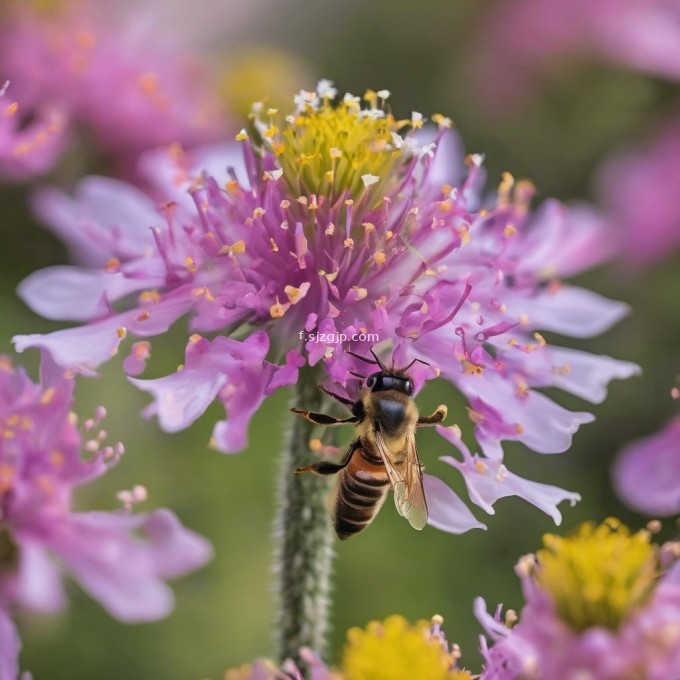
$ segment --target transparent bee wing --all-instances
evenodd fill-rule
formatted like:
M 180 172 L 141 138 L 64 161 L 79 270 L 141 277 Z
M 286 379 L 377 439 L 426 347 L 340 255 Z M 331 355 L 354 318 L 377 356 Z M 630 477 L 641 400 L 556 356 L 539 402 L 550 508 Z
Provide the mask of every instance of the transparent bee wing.
M 421 465 L 418 457 L 414 433 L 410 434 L 407 439 L 407 452 L 405 461 L 397 466 L 394 462 L 392 456 L 381 432 L 377 431 L 375 437 L 377 446 L 393 488 L 396 508 L 400 515 L 404 516 L 414 528 L 420 530 L 427 524 L 428 512 L 423 486 Z

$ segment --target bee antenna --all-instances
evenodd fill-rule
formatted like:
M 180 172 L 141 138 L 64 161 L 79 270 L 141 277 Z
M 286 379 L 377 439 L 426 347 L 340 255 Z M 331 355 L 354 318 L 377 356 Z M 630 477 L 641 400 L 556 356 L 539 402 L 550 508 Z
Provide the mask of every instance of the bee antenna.
M 404 372 L 408 371 L 415 363 L 420 363 L 426 366 L 430 366 L 431 365 L 427 362 L 421 359 L 417 358 L 414 358 L 405 368 L 401 369 Z
M 348 350 L 347 353 L 352 356 L 364 362 L 365 363 L 373 365 L 377 362 L 371 360 L 356 353 Z M 377 361 L 378 365 L 380 365 L 379 361 L 378 363 Z
M 389 373 L 389 372 L 378 356 L 375 352 L 373 348 L 371 346 L 370 351 L 374 358 L 376 363 L 384 373 Z
M 366 376 L 359 374 L 353 371 L 349 371 L 350 374 L 358 378 L 363 380 L 366 379 Z

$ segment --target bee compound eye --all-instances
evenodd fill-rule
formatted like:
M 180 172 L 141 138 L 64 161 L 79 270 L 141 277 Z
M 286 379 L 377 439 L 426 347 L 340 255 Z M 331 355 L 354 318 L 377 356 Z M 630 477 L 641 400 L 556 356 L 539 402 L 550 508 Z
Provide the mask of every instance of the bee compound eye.
M 413 382 L 410 379 L 406 381 L 406 392 L 408 396 L 412 395 L 414 390 L 414 386 Z
M 375 376 L 371 376 L 367 379 L 366 384 L 368 388 L 373 388 L 376 383 L 376 379 Z

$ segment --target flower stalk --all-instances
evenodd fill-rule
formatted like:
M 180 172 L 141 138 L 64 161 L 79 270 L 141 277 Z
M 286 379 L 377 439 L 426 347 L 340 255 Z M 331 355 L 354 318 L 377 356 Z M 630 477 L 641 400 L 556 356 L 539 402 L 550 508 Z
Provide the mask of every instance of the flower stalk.
M 310 440 L 315 436 L 317 427 L 307 420 L 290 414 L 292 419 L 282 452 L 278 484 L 278 504 L 275 522 L 275 588 L 279 609 L 276 631 L 277 653 L 280 661 L 291 659 L 303 667 L 299 654 L 301 648 L 307 647 L 320 652 L 323 648 L 328 627 L 331 566 L 333 555 L 333 535 L 329 520 L 327 499 L 331 480 L 314 474 L 295 475 L 295 469 L 310 463 Z M 328 398 L 316 387 L 321 377 L 315 368 L 305 367 L 301 371 L 296 385 L 292 404 L 313 411 L 323 411 L 329 409 Z

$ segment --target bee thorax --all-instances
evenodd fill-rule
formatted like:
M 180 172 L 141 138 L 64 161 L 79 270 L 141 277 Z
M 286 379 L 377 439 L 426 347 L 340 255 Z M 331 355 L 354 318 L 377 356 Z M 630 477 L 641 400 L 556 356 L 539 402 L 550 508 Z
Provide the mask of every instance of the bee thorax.
M 397 437 L 403 434 L 405 429 L 408 427 L 406 405 L 402 402 L 389 399 L 378 399 L 375 404 L 376 410 L 376 417 L 383 432 L 389 437 Z

